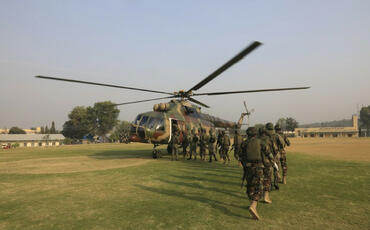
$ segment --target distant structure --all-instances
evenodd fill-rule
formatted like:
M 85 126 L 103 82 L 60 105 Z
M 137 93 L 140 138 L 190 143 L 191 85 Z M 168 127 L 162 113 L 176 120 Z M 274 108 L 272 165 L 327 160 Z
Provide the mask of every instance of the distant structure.
M 37 127 L 33 129 L 23 129 L 26 133 L 27 134 L 40 134 L 41 132 L 41 127 Z M 9 129 L 0 129 L 0 134 L 7 134 L 9 133 Z
M 296 137 L 358 137 L 359 132 L 358 123 L 358 116 L 353 114 L 352 119 L 352 127 L 327 127 L 307 128 L 296 128 L 294 132 Z
M 0 146 L 5 145 L 10 145 L 18 144 L 20 148 L 21 147 L 34 147 L 53 146 L 57 146 L 62 145 L 65 138 L 62 134 L 0 134 Z

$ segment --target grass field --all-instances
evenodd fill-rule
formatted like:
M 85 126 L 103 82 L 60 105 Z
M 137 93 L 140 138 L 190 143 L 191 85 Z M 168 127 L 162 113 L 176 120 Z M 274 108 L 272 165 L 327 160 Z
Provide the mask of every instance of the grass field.
M 281 191 L 273 191 L 271 195 L 273 203 L 269 205 L 260 203 L 258 209 L 263 220 L 255 221 L 250 218 L 247 209 L 249 202 L 246 197 L 245 190 L 240 188 L 241 169 L 235 161 L 228 165 L 198 161 L 185 161 L 171 162 L 168 157 L 157 160 L 150 159 L 151 146 L 142 144 L 105 144 L 4 150 L 0 150 L 0 229 L 262 229 L 370 229 L 370 139 L 318 139 L 314 144 L 311 139 L 292 140 L 293 144 L 288 153 L 288 184 L 281 187 Z M 339 146 L 337 156 L 336 151 L 326 145 Z M 346 154 L 350 154 L 351 158 L 340 152 L 342 148 L 347 148 Z M 363 151 L 358 151 L 360 145 Z

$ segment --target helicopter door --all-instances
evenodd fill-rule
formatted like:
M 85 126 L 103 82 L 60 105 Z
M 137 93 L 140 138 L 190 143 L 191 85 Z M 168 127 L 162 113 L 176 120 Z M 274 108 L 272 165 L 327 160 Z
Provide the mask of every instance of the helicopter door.
M 170 119 L 170 135 L 169 142 L 171 141 L 172 137 L 172 135 L 175 129 L 182 131 L 182 132 L 185 131 L 185 126 L 186 128 L 184 121 L 178 120 L 171 118 Z M 182 133 L 180 133 L 180 140 L 182 140 Z

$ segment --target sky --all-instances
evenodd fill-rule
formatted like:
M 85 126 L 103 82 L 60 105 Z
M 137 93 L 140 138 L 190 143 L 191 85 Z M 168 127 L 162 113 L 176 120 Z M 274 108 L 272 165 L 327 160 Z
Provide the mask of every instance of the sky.
M 301 124 L 350 118 L 362 105 L 370 105 L 370 1 L 331 0 L 321 1 L 217 1 L 213 0 L 195 1 L 94 1 L 72 0 L 59 1 L 41 0 L 26 1 L 2 0 L 0 12 L 0 128 L 16 126 L 24 128 L 48 125 L 54 120 L 59 130 L 68 118 L 68 113 L 76 106 L 92 106 L 95 102 L 111 100 L 115 103 L 160 97 L 160 94 L 36 79 L 35 75 L 42 75 L 122 85 L 170 92 L 189 89 L 199 82 L 253 41 L 261 41 L 263 45 L 198 91 L 205 92 L 310 86 L 309 90 L 196 97 L 201 101 L 209 105 L 211 109 L 201 108 L 204 112 L 235 122 L 244 110 L 243 101 L 256 111 L 249 117 L 252 124 L 258 123 L 275 122 L 281 117 L 293 117 Z M 119 106 L 120 112 L 119 119 L 132 121 L 138 113 L 152 110 L 154 102 Z

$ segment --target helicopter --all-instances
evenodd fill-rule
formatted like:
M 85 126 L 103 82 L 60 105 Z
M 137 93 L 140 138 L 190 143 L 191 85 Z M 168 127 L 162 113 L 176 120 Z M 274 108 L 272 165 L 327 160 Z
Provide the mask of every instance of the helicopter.
M 200 93 L 196 92 L 211 81 L 263 44 L 258 41 L 254 41 L 235 56 L 194 86 L 188 90 L 180 90 L 176 92 L 170 92 L 124 86 L 109 84 L 92 82 L 70 79 L 45 76 L 35 76 L 36 78 L 85 84 L 117 88 L 162 94 L 167 95 L 163 97 L 113 104 L 118 106 L 146 102 L 165 99 L 171 99 L 166 103 L 161 103 L 153 105 L 153 111 L 138 114 L 135 119 L 131 124 L 130 131 L 130 141 L 137 142 L 150 143 L 154 145 L 153 154 L 158 154 L 156 147 L 160 145 L 168 145 L 175 129 L 180 131 L 180 141 L 182 141 L 182 133 L 190 133 L 191 129 L 197 131 L 202 129 L 207 132 L 211 129 L 219 128 L 228 129 L 240 129 L 241 123 L 246 113 L 242 113 L 241 117 L 238 122 L 229 121 L 207 114 L 201 112 L 201 107 L 210 108 L 207 104 L 193 98 L 201 96 L 211 96 L 233 94 L 250 93 L 276 91 L 299 90 L 311 88 L 309 87 L 279 88 L 235 91 Z

